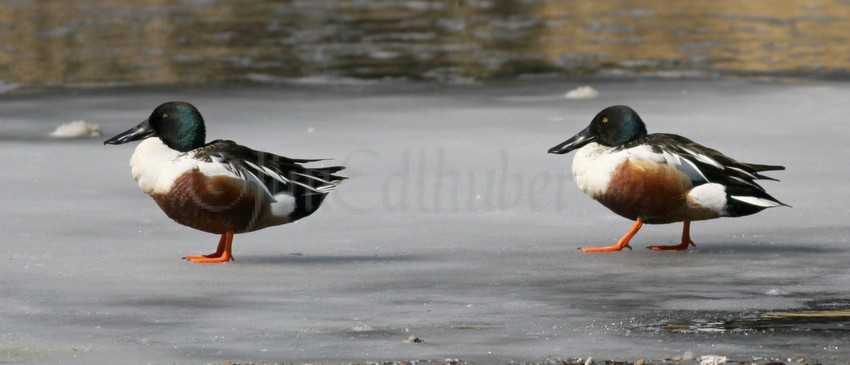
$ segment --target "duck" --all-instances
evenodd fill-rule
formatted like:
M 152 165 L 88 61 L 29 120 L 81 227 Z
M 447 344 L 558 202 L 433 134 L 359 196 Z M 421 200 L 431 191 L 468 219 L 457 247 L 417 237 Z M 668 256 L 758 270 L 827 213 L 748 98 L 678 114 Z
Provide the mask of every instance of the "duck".
M 139 124 L 106 140 L 104 144 L 118 145 L 140 140 L 130 160 L 132 176 L 142 191 L 150 196 L 167 216 L 179 224 L 220 236 L 216 252 L 205 255 L 190 255 L 183 258 L 196 263 L 223 263 L 233 260 L 232 245 L 234 234 L 256 231 L 265 228 L 294 222 L 311 215 L 320 207 L 328 194 L 336 189 L 345 178 L 336 174 L 344 166 L 312 167 L 303 166 L 323 159 L 293 159 L 243 146 L 229 140 L 214 140 L 206 143 L 206 129 L 203 117 L 197 108 L 188 102 L 172 101 L 157 106 L 147 118 Z
M 645 123 L 633 108 L 623 105 L 614 105 L 603 109 L 593 118 L 588 126 L 570 138 L 548 150 L 549 154 L 565 154 L 576 150 L 572 165 L 572 174 L 580 190 L 618 215 L 634 221 L 631 229 L 613 245 L 579 248 L 585 252 L 616 252 L 627 248 L 631 250 L 630 241 L 644 224 L 663 224 L 683 222 L 681 241 L 678 245 L 656 245 L 647 247 L 657 251 L 683 251 L 695 245 L 690 236 L 690 222 L 725 217 L 740 217 L 754 214 L 768 208 L 787 206 L 766 192 L 755 180 L 779 180 L 763 175 L 764 171 L 785 170 L 784 166 L 740 162 L 714 149 L 706 147 L 682 136 L 662 133 L 648 134 Z

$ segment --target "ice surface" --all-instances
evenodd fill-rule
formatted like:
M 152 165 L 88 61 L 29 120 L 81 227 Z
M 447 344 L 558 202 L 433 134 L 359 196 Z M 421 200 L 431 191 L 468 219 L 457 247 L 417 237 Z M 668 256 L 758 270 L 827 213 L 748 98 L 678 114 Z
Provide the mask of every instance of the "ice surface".
M 0 151 L 3 155 L 0 276 L 0 362 L 105 364 L 124 363 L 318 362 L 456 358 L 487 363 L 514 360 L 541 361 L 551 356 L 603 359 L 662 359 L 687 353 L 737 358 L 753 356 L 802 357 L 840 364 L 850 361 L 848 322 L 780 322 L 759 316 L 765 312 L 848 307 L 850 280 L 848 135 L 850 85 L 835 83 L 763 83 L 739 81 L 666 81 L 594 82 L 602 96 L 576 104 L 562 99 L 564 80 L 532 80 L 491 86 L 446 86 L 409 84 L 240 86 L 170 89 L 61 90 L 0 95 Z M 128 162 L 134 146 L 103 146 L 100 139 L 57 140 L 46 137 L 57 121 L 79 119 L 101 122 L 105 138 L 140 123 L 159 102 L 176 99 L 192 101 L 206 117 L 209 139 L 222 138 L 296 158 L 334 158 L 350 177 L 316 214 L 295 224 L 239 235 L 234 240 L 235 263 L 207 266 L 180 261 L 185 254 L 212 252 L 219 238 L 172 223 L 131 179 Z M 579 192 L 568 172 L 572 156 L 547 155 L 546 150 L 585 127 L 598 110 L 613 104 L 631 104 L 653 131 L 679 133 L 744 161 L 787 166 L 771 175 L 783 181 L 763 183 L 768 192 L 794 208 L 774 208 L 750 217 L 693 223 L 692 236 L 698 248 L 682 253 L 654 253 L 641 246 L 677 242 L 682 225 L 646 225 L 631 243 L 636 250 L 612 254 L 582 254 L 577 247 L 612 243 L 632 225 Z M 412 335 L 423 343 L 404 343 Z

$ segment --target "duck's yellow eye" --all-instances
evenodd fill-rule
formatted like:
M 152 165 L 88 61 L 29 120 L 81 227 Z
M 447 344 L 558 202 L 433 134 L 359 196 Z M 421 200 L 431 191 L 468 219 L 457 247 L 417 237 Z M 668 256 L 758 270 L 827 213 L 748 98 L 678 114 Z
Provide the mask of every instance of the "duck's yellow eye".
M 603 117 L 602 121 L 603 123 L 607 123 L 608 122 L 608 118 L 607 117 Z
M 162 118 L 166 118 L 168 117 L 168 113 L 163 113 L 162 116 Z

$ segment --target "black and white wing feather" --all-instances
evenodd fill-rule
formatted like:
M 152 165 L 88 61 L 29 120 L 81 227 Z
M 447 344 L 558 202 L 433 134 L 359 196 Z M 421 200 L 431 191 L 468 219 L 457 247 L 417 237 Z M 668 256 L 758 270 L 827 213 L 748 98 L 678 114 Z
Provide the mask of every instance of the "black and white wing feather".
M 263 187 L 270 197 L 283 193 L 293 196 L 306 196 L 320 194 L 324 195 L 336 189 L 345 178 L 334 174 L 345 168 L 341 166 L 310 168 L 301 165 L 306 163 L 322 161 L 321 159 L 293 159 L 245 147 L 228 140 L 214 140 L 196 151 L 196 158 L 212 160 L 223 164 L 228 170 L 245 179 L 256 182 Z
M 710 183 L 720 184 L 724 186 L 727 195 L 730 199 L 728 203 L 733 210 L 737 208 L 750 212 L 748 207 L 736 207 L 732 200 L 751 206 L 755 209 L 762 209 L 773 206 L 786 205 L 770 195 L 755 180 L 778 180 L 760 173 L 764 171 L 784 170 L 784 166 L 746 163 L 731 158 L 716 150 L 704 146 L 682 136 L 671 134 L 652 134 L 622 147 L 626 147 L 631 144 L 644 144 L 653 146 L 653 152 L 663 155 L 668 162 L 687 175 L 691 180 L 694 186 Z

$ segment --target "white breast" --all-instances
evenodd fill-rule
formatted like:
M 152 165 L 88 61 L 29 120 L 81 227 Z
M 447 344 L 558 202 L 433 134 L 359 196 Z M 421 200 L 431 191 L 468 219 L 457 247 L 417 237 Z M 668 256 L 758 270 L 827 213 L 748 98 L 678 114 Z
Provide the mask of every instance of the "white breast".
M 625 161 L 653 161 L 666 164 L 681 169 L 682 160 L 678 156 L 665 152 L 656 152 L 648 145 L 639 145 L 626 149 L 621 149 L 603 146 L 597 143 L 591 143 L 577 150 L 573 163 L 572 169 L 574 177 L 580 189 L 592 197 L 597 198 L 607 190 L 613 172 Z
M 185 153 L 174 150 L 168 147 L 158 138 L 148 138 L 140 143 L 135 150 L 130 160 L 133 178 L 137 181 L 141 190 L 148 194 L 169 192 L 176 179 L 186 172 L 197 168 L 207 176 L 223 175 L 236 177 L 236 175 L 225 169 L 222 164 L 211 162 L 204 162 L 194 159 L 194 152 Z
M 606 190 L 610 182 L 612 174 L 619 164 L 628 159 L 628 154 L 620 152 L 610 153 L 614 148 L 606 147 L 596 143 L 590 143 L 577 151 L 572 164 L 572 170 L 574 178 L 579 188 L 584 192 L 592 197 L 596 198 L 602 195 Z

